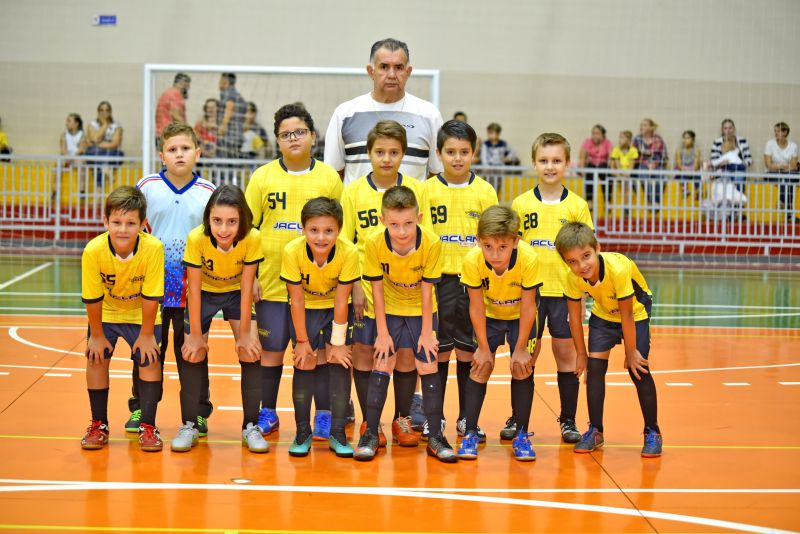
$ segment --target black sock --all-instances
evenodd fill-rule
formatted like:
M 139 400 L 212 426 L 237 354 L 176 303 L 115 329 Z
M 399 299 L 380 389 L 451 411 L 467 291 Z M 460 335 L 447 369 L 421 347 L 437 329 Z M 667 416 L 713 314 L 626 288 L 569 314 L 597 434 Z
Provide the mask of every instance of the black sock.
M 140 409 L 138 385 L 139 381 L 139 375 L 138 366 L 134 365 L 132 371 L 132 375 L 131 396 L 128 401 L 129 409 L 130 412 Z
M 514 405 L 512 401 L 511 406 L 512 410 L 511 415 L 512 420 L 516 422 L 515 414 L 514 409 Z M 511 387 L 511 392 L 510 397 L 513 401 L 513 381 L 510 385 Z
M 199 363 L 184 362 L 178 366 L 180 389 L 181 423 L 190 422 L 195 423 L 199 414 L 199 405 L 202 387 L 203 366 Z
M 248 423 L 257 424 L 261 399 L 261 367 L 260 362 L 240 362 L 241 370 L 241 390 L 243 413 L 243 418 L 242 429 L 246 428 Z
M 315 374 L 314 370 L 302 370 L 295 368 L 293 369 L 292 393 L 295 415 L 295 420 L 298 431 L 303 430 L 309 430 L 311 427 L 310 419 L 312 399 L 315 385 Z
M 367 424 L 368 428 L 377 434 L 379 428 L 380 418 L 386 401 L 389 381 L 389 375 L 382 372 L 374 371 L 370 373 L 368 398 L 367 405 Z
M 355 384 L 356 394 L 359 405 L 362 415 L 362 420 L 366 422 L 367 416 L 367 403 L 371 371 L 362 371 L 354 368 L 353 375 L 353 380 Z
M 314 404 L 317 411 L 322 410 L 326 410 L 330 411 L 331 407 L 331 394 L 330 383 L 329 364 L 318 364 L 314 370 L 315 379 L 314 384 Z
M 467 431 L 477 431 L 479 415 L 486 395 L 487 388 L 487 384 L 474 381 L 472 378 L 468 377 L 465 388 L 466 398 L 465 402 L 466 404 L 465 408 L 466 426 Z
M 340 365 L 332 364 L 328 364 L 329 370 L 329 374 L 331 405 L 332 416 L 331 423 L 331 431 L 343 431 L 347 422 L 349 407 L 351 379 L 350 370 Z
M 394 418 L 410 416 L 410 411 L 413 398 L 416 387 L 417 377 L 417 370 L 403 372 L 395 370 L 393 374 L 395 401 L 395 411 Z
M 427 419 L 430 437 L 437 437 L 441 436 L 441 421 L 443 417 L 443 397 L 439 390 L 441 387 L 441 379 L 439 373 L 431 373 L 433 374 L 420 375 L 423 398 L 423 409 Z
M 575 420 L 576 416 L 577 406 L 579 391 L 579 378 L 572 372 L 557 372 L 557 379 L 561 405 L 561 409 L 560 420 Z
M 456 369 L 457 371 L 458 396 L 459 402 L 459 419 L 460 419 L 466 416 L 466 386 L 471 370 L 471 362 L 467 362 L 457 361 Z
M 202 368 L 201 399 L 199 406 L 199 414 L 205 418 L 208 418 L 211 414 L 213 410 L 213 405 L 210 399 L 209 369 L 208 356 L 203 361 L 198 363 Z
M 449 361 L 447 362 L 438 362 L 438 374 L 440 379 L 442 403 L 444 403 L 449 372 Z
M 142 412 L 141 423 L 155 426 L 156 415 L 158 400 L 161 396 L 162 384 L 160 381 L 153 381 L 153 382 L 141 380 L 139 384 L 140 401 Z
M 92 419 L 101 421 L 106 424 L 108 424 L 108 417 L 107 412 L 109 388 L 103 389 L 88 389 Z
M 608 367 L 608 360 L 589 357 L 586 372 L 586 386 L 588 409 L 590 422 L 595 429 L 602 433 L 603 431 L 603 412 L 605 392 L 605 378 Z
M 651 374 L 640 373 L 641 380 L 637 380 L 629 370 L 629 374 L 636 388 L 640 406 L 643 415 L 645 427 L 651 429 L 660 434 L 660 431 L 657 420 L 657 397 L 655 384 Z
M 534 391 L 534 380 L 533 375 L 521 380 L 517 380 L 512 378 L 511 383 L 513 412 L 517 426 L 517 430 L 516 435 L 528 431 Z
M 275 409 L 276 407 L 279 388 L 283 369 L 283 365 L 273 366 L 265 366 L 261 365 L 261 403 L 263 408 Z

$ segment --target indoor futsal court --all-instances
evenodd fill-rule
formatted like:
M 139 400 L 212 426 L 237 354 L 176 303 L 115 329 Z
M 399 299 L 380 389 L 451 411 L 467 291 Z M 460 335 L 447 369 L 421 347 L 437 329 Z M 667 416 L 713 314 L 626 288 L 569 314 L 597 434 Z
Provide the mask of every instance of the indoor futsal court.
M 797 528 L 800 466 L 797 461 L 800 445 L 790 429 L 799 416 L 800 366 L 800 273 L 726 271 L 724 280 L 705 271 L 645 269 L 654 291 L 653 363 L 665 438 L 664 456 L 655 460 L 639 458 L 641 418 L 630 379 L 622 367 L 622 350 L 613 349 L 607 382 L 606 444 L 600 451 L 580 456 L 560 441 L 556 421 L 558 400 L 553 361 L 540 356 L 531 424 L 538 460 L 528 464 L 513 461 L 508 443 L 496 439 L 508 412 L 508 374 L 499 358 L 480 423 L 489 437 L 477 461 L 446 465 L 427 457 L 423 448 L 403 449 L 391 445 L 367 465 L 333 456 L 325 442 L 317 443 L 307 458 L 291 458 L 285 451 L 294 434 L 291 407 L 291 367 L 285 367 L 278 406 L 284 427 L 269 439 L 271 450 L 267 455 L 249 454 L 239 440 L 240 409 L 238 374 L 229 327 L 220 321 L 211 328 L 211 387 L 216 409 L 209 421 L 210 433 L 192 452 L 142 455 L 133 436 L 124 434 L 131 365 L 122 343 L 111 364 L 110 445 L 100 452 L 81 451 L 78 442 L 86 417 L 85 411 L 67 408 L 85 402 L 84 368 L 85 319 L 79 301 L 79 262 L 77 258 L 14 258 L 2 262 L 0 370 L 0 454 L 3 458 L 0 529 L 23 532 L 394 532 L 423 531 L 406 523 L 413 518 L 425 518 L 427 532 L 786 532 Z M 165 365 L 165 392 L 158 416 L 165 436 L 177 429 L 177 378 L 174 363 Z M 445 413 L 456 410 L 456 389 L 452 371 Z M 586 424 L 583 389 L 578 414 L 580 427 Z M 445 433 L 456 439 L 452 424 Z M 181 528 L 159 528 L 165 522 Z

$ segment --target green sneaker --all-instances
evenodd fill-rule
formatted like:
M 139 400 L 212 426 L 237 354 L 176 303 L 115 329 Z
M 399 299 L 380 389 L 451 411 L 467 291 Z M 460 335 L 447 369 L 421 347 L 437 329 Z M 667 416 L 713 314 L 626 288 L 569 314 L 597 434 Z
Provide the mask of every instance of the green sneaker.
M 129 420 L 125 424 L 125 431 L 129 433 L 138 433 L 141 422 L 141 409 L 137 409 L 131 412 Z
M 347 440 L 343 432 L 342 433 L 332 432 L 329 441 L 329 449 L 335 453 L 337 457 L 352 458 L 354 453 L 354 449 Z
M 297 435 L 289 447 L 288 451 L 290 456 L 297 457 L 304 457 L 308 455 L 311 447 L 313 436 L 310 429 L 305 431 L 298 429 Z
M 208 433 L 208 419 L 202 416 L 198 415 L 195 427 L 198 431 L 199 437 L 206 437 Z

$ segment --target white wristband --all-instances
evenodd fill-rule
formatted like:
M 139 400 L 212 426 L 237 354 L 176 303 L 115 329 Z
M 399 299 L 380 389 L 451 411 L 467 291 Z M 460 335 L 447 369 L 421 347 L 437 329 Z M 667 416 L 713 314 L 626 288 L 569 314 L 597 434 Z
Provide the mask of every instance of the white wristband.
M 339 324 L 334 321 L 332 323 L 331 345 L 336 346 L 341 346 L 345 345 L 346 336 L 348 324 L 347 323 Z

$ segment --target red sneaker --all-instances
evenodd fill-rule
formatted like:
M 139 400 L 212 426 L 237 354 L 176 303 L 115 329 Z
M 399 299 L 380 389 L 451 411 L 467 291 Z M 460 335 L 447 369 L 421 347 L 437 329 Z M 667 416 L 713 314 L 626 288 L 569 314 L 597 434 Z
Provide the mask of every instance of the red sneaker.
M 109 428 L 107 424 L 99 420 L 92 420 L 84 436 L 81 441 L 81 447 L 86 450 L 97 450 L 101 449 L 107 445 L 109 438 Z
M 378 439 L 379 437 L 379 448 L 385 448 L 387 444 L 387 439 L 385 434 L 383 430 L 383 426 L 381 422 L 379 425 Z M 363 435 L 366 430 L 367 426 L 366 421 L 363 421 L 360 427 L 359 437 Z
M 163 447 L 163 443 L 158 430 L 155 426 L 142 423 L 139 429 L 139 442 L 141 451 L 154 452 L 161 451 Z
M 416 447 L 419 443 L 419 436 L 411 429 L 411 416 L 399 417 L 392 423 L 392 431 L 393 439 L 400 447 Z

